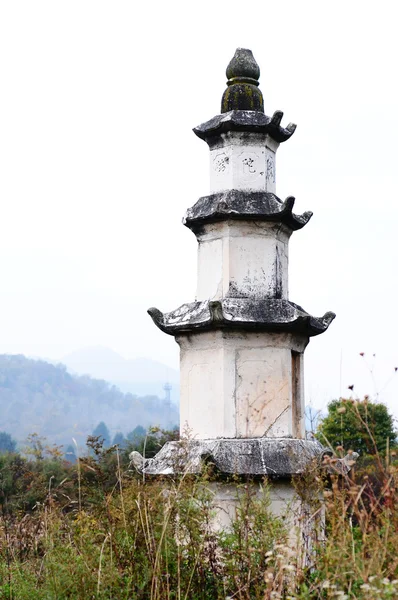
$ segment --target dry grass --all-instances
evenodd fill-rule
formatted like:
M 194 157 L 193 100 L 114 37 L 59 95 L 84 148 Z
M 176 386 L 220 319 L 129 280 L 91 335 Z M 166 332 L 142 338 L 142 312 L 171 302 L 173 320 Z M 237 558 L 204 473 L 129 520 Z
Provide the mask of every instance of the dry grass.
M 327 475 L 316 469 L 300 479 L 299 491 L 306 501 L 308 520 L 319 524 L 320 508 L 325 511 L 326 536 L 320 535 L 315 526 L 310 529 L 313 562 L 304 569 L 299 556 L 289 545 L 284 522 L 270 514 L 266 481 L 263 494 L 252 495 L 250 486 L 242 487 L 235 521 L 229 531 L 216 534 L 212 527 L 214 509 L 207 476 L 200 478 L 188 476 L 144 481 L 123 466 L 119 454 L 99 449 L 94 457 L 67 468 L 67 477 L 48 476 L 45 482 L 41 472 L 38 483 L 30 478 L 30 491 L 44 485 L 40 502 L 33 507 L 21 509 L 24 491 L 17 500 L 11 491 L 3 496 L 0 520 L 0 599 L 14 600 L 113 599 L 183 600 L 232 599 L 240 600 L 297 599 L 385 599 L 398 597 L 398 508 L 396 486 L 397 470 L 395 452 L 370 458 L 349 476 Z

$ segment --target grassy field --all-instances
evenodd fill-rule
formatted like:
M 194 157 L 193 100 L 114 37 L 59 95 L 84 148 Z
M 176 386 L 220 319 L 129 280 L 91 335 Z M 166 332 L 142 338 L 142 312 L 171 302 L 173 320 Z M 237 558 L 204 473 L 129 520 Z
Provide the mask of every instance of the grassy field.
M 300 481 L 297 489 L 308 500 L 309 514 L 315 515 L 323 505 L 326 513 L 326 537 L 314 541 L 310 564 L 304 568 L 297 552 L 289 546 L 284 520 L 270 514 L 266 480 L 260 497 L 252 495 L 250 486 L 241 485 L 240 501 L 233 527 L 230 531 L 216 534 L 211 526 L 214 512 L 208 474 L 201 477 L 182 476 L 163 480 L 146 479 L 128 468 L 128 456 L 113 448 L 104 450 L 96 439 L 89 442 L 90 454 L 73 465 L 66 463 L 54 449 L 41 448 L 33 460 L 14 454 L 0 454 L 0 599 L 14 600 L 115 599 L 181 600 L 230 599 L 247 600 L 284 599 L 385 599 L 398 597 L 398 516 L 395 451 L 362 459 L 348 477 L 334 476 L 314 465 Z

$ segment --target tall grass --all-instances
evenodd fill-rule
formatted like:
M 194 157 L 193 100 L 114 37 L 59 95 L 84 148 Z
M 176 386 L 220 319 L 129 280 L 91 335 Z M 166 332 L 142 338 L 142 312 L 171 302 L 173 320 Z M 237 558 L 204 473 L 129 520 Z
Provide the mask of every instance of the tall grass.
M 275 518 L 270 509 L 268 481 L 261 482 L 260 493 L 253 493 L 255 486 L 237 482 L 236 517 L 228 530 L 217 532 L 214 527 L 214 502 L 210 474 L 197 477 L 186 475 L 161 479 L 142 478 L 128 468 L 116 450 L 103 450 L 100 445 L 94 447 L 93 456 L 80 460 L 78 466 L 52 465 L 26 463 L 20 470 L 15 489 L 9 486 L 1 499 L 0 532 L 0 599 L 15 600 L 114 599 L 183 600 L 231 599 L 244 600 L 332 598 L 383 599 L 398 597 L 398 513 L 396 483 L 397 470 L 395 451 L 384 457 L 370 458 L 348 476 L 333 474 L 333 468 L 321 471 L 315 467 L 299 479 L 298 489 L 307 508 L 305 520 L 315 522 L 320 510 L 325 510 L 325 535 L 312 539 L 312 562 L 304 567 L 299 554 L 291 544 L 285 518 Z M 18 486 L 27 477 L 28 489 Z M 37 501 L 32 505 L 32 487 Z M 28 503 L 23 499 L 24 494 L 30 494 Z

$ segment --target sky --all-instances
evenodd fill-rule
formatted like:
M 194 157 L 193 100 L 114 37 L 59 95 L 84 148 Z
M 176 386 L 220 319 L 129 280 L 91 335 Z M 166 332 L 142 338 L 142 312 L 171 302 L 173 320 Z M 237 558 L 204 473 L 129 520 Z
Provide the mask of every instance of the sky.
M 267 115 L 280 108 L 285 114 L 283 125 L 294 121 L 298 126 L 293 138 L 279 147 L 277 158 L 277 195 L 296 197 L 296 212 L 314 211 L 313 219 L 304 229 L 293 234 L 290 245 L 290 299 L 318 317 L 330 309 L 338 315 L 326 334 L 312 339 L 306 351 L 306 401 L 322 409 L 332 398 L 350 394 L 348 386 L 354 384 L 354 395 L 369 394 L 384 401 L 398 417 L 397 292 L 398 226 L 397 179 L 398 106 L 396 9 L 395 2 L 337 1 L 330 3 L 316 1 L 186 2 L 17 0 L 0 3 L 0 351 L 58 359 L 78 348 L 103 345 L 129 358 L 144 356 L 178 367 L 178 348 L 173 338 L 158 331 L 145 311 L 152 305 L 166 312 L 195 299 L 196 271 L 196 239 L 180 222 L 186 209 L 209 191 L 208 146 L 192 133 L 192 128 L 218 114 L 226 81 L 225 69 L 237 46 L 251 48 L 261 70 L 260 82 Z

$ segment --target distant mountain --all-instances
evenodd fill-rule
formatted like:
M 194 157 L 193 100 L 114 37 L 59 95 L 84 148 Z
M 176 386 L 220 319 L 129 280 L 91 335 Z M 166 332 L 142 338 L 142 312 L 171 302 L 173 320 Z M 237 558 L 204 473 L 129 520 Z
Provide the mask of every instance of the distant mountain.
M 133 430 L 138 424 L 143 426 L 158 425 L 165 427 L 170 427 L 178 422 L 178 410 L 175 404 L 169 404 L 154 394 L 143 397 L 129 393 L 124 393 L 114 386 L 102 380 L 94 379 L 87 375 L 80 376 L 70 374 L 64 365 L 56 365 L 40 360 L 33 360 L 21 355 L 0 355 L 0 431 L 6 431 L 19 441 L 23 441 L 29 434 L 34 433 L 47 437 L 50 442 L 61 444 L 70 444 L 73 437 L 83 444 L 99 422 L 104 421 L 112 436 L 119 431 L 125 434 Z
M 92 377 L 104 379 L 118 386 L 122 391 L 142 395 L 150 394 L 163 395 L 163 386 L 167 381 L 173 386 L 172 399 L 177 402 L 179 397 L 179 375 L 178 371 L 159 362 L 145 358 L 127 359 L 110 349 L 105 347 L 87 347 L 63 357 L 60 361 L 67 367 L 69 371 L 81 375 L 88 375 Z

